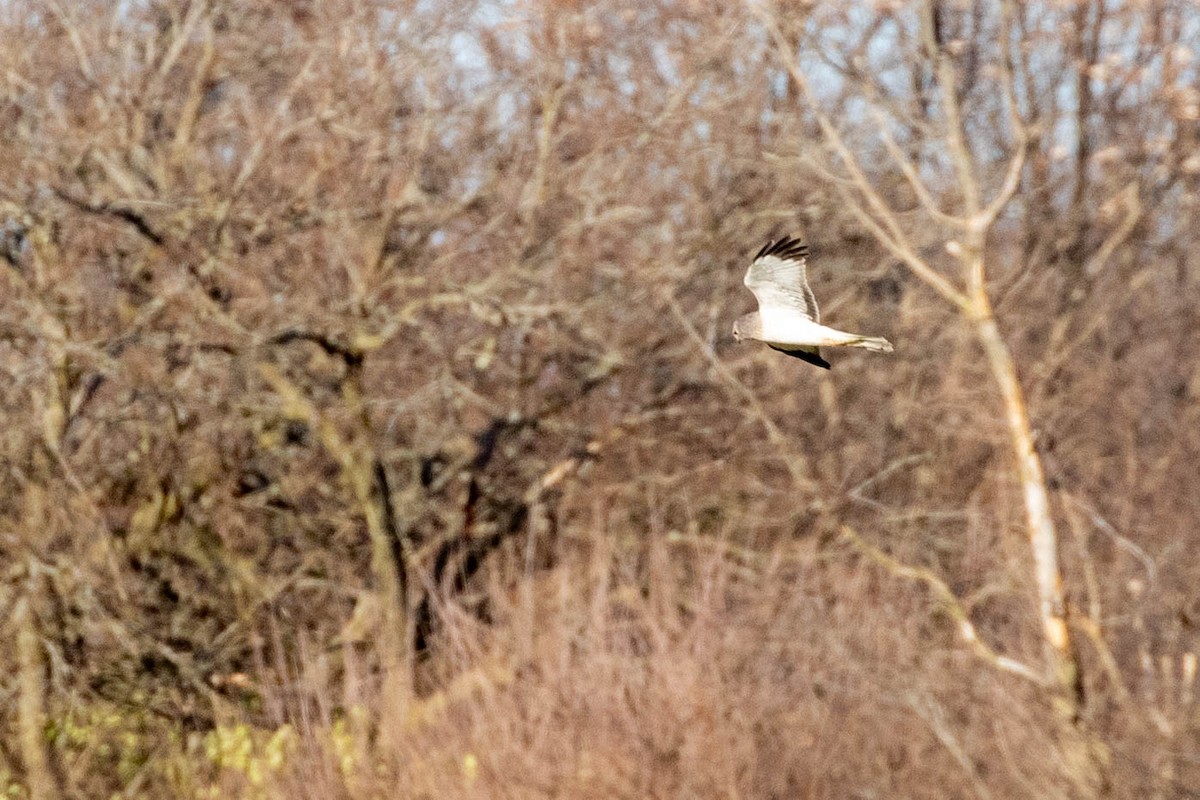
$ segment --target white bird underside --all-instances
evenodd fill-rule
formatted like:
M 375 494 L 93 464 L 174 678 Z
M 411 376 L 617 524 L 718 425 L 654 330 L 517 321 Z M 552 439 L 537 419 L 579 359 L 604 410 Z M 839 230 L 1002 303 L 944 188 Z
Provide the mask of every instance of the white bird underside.
M 845 332 L 822 325 L 790 309 L 760 306 L 759 312 L 762 323 L 762 341 L 782 347 L 795 346 L 846 346 L 863 337 Z
M 744 283 L 758 299 L 759 312 L 742 318 L 735 325 L 735 332 L 739 337 L 760 339 L 773 348 L 827 369 L 830 365 L 820 357 L 818 346 L 842 346 L 857 347 L 879 352 L 891 352 L 894 348 L 886 339 L 844 332 L 819 324 L 819 309 L 807 280 L 806 269 L 807 247 L 796 240 L 785 237 L 777 242 L 770 242 L 760 250 L 746 272 Z

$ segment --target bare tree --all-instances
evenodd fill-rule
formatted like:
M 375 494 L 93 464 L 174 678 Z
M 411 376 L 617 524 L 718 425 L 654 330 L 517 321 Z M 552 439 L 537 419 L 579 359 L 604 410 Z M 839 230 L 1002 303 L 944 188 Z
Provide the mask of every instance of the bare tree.
M 933 785 L 964 796 L 1072 796 L 1099 771 L 1075 758 L 1081 740 L 1108 749 L 1113 796 L 1165 795 L 1196 780 L 1196 576 L 1197 434 L 1195 94 L 1186 8 L 1182 3 L 791 4 L 774 12 L 709 1 L 497 3 L 25 0 L 0 4 L 0 544 L 2 629 L 18 645 L 1 656 L 0 791 L 45 796 L 693 796 L 920 795 Z M 827 317 L 887 334 L 899 357 L 869 364 L 848 353 L 821 376 L 730 341 L 729 324 L 754 301 L 739 283 L 749 253 L 786 232 L 813 244 L 812 278 Z
M 1056 11 L 1033 4 L 1004 3 L 993 10 L 932 1 L 878 9 L 876 16 L 851 20 L 847 9 L 820 4 L 794 16 L 753 4 L 777 58 L 790 77 L 824 147 L 800 148 L 804 169 L 837 194 L 850 214 L 891 254 L 952 307 L 975 334 L 1002 400 L 1013 460 L 1022 491 L 1033 581 L 1051 679 L 1062 718 L 1075 727 L 1084 705 L 1081 652 L 1072 641 L 1070 611 L 1059 563 L 1061 544 L 1044 466 L 1012 348 L 999 328 L 1005 316 L 995 311 L 992 262 L 1039 255 L 1002 246 L 1000 239 L 1020 234 L 1015 215 L 1038 216 L 1037 226 L 1063 225 L 1075 243 L 1059 243 L 1067 254 L 1063 297 L 1088 297 L 1088 284 L 1133 233 L 1143 212 L 1138 181 L 1118 189 L 1105 206 L 1112 223 L 1106 236 L 1084 243 L 1095 164 L 1110 116 L 1096 113 L 1096 79 L 1109 65 L 1126 63 L 1130 53 L 1102 53 L 1103 27 L 1116 16 L 1133 25 L 1132 9 L 1097 3 L 1075 4 L 1068 61 L 1029 45 L 1030 30 L 1047 30 L 1061 20 Z M 1074 161 L 1073 187 L 1059 223 L 1045 220 L 1045 204 L 1061 205 L 1039 167 L 1068 153 Z M 1025 368 L 1026 380 L 1057 368 L 1073 349 L 1063 341 L 1073 318 L 1060 303 L 1046 360 Z M 847 530 L 844 535 L 872 558 L 900 575 L 925 581 L 954 609 L 953 595 L 933 574 L 898 563 Z M 1040 682 L 1038 671 L 997 655 L 981 644 L 967 617 L 954 612 L 963 625 L 962 635 L 989 663 Z M 1063 108 L 1061 85 L 1050 75 L 1074 74 L 1073 107 Z M 1158 9 L 1154 31 L 1175 30 L 1180 20 L 1167 8 Z M 1079 767 L 1090 772 L 1108 757 L 1088 744 Z M 1115 317 L 1094 311 L 1081 336 L 1088 337 Z M 1095 624 L 1075 627 L 1091 637 L 1103 655 L 1109 652 Z M 1064 148 L 1062 119 L 1073 118 L 1074 139 Z M 1104 92 L 1115 114 L 1125 88 Z M 957 280 L 948 277 L 942 264 L 944 252 L 956 263 Z M 1123 144 L 1104 149 L 1105 158 L 1121 158 Z M 1178 71 L 1145 69 L 1172 82 Z M 1036 267 L 1027 265 L 1005 270 L 1023 276 Z M 1177 84 L 1163 88 L 1165 97 L 1180 91 Z M 1132 55 L 1148 66 L 1155 56 Z
M 923 175 L 930 171 L 907 154 L 891 133 L 897 123 L 883 102 L 873 102 L 870 109 L 879 126 L 881 141 L 933 224 L 943 225 L 957 237 L 946 241 L 944 249 L 960 263 L 961 279 L 959 286 L 944 278 L 901 225 L 896 211 L 872 184 L 869 175 L 825 109 L 792 54 L 794 49 L 773 17 L 763 16 L 775 45 L 815 119 L 824 138 L 846 173 L 834 174 L 810 156 L 810 161 L 846 201 L 850 210 L 892 254 L 959 311 L 977 335 L 1002 398 L 1018 474 L 1022 487 L 1043 632 L 1052 658 L 1051 670 L 1072 716 L 1075 712 L 1074 686 L 1078 668 L 1070 643 L 1058 556 L 1059 546 L 1042 464 L 1035 447 L 1027 406 L 1011 352 L 1000 332 L 987 288 L 987 238 L 1019 188 L 1032 128 L 1019 109 L 1011 51 L 1013 6 L 1005 5 L 999 35 L 1002 45 L 995 66 L 997 88 L 1008 111 L 1011 154 L 992 196 L 985 198 L 980 163 L 995 160 L 978 156 L 966 127 L 960 94 L 963 83 L 953 50 L 961 53 L 978 43 L 948 39 L 941 4 L 931 1 L 921 5 L 919 50 L 912 54 L 928 69 L 937 99 L 923 122 L 925 135 L 943 147 L 952 166 L 958 209 L 947 210 Z M 855 89 L 871 100 L 872 84 L 856 84 Z M 913 149 L 927 150 L 932 142 L 909 143 Z

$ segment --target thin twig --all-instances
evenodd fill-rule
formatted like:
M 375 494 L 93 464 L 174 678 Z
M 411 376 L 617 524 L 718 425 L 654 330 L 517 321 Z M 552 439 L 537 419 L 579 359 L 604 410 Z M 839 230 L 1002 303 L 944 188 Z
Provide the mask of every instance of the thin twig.
M 959 228 L 965 228 L 967 223 L 966 219 L 946 213 L 942 210 L 918 173 L 916 167 L 899 146 L 892 135 L 888 121 L 879 109 L 875 108 L 871 112 L 878 126 L 880 138 L 889 154 L 908 182 L 921 204 L 932 217 L 948 225 Z
M 678 322 L 714 370 L 729 388 L 742 397 L 765 429 L 771 442 L 782 452 L 784 461 L 797 485 L 809 490 L 816 490 L 816 484 L 809 476 L 810 471 L 806 459 L 788 446 L 788 440 L 768 414 L 753 392 L 718 359 L 684 313 L 678 302 L 670 292 L 664 292 L 664 296 Z
M 787 42 L 775 19 L 760 7 L 755 9 L 771 36 L 781 61 L 800 90 L 810 111 L 814 115 L 825 138 L 834 149 L 850 174 L 852 184 L 865 201 L 870 211 L 860 206 L 856 199 L 839 183 L 838 188 L 850 206 L 851 210 L 894 255 L 908 265 L 916 275 L 928 284 L 946 299 L 964 310 L 970 307 L 970 299 L 920 258 L 882 197 L 872 186 L 862 167 L 816 98 L 806 77 L 799 69 L 789 50 Z
M 905 564 L 865 541 L 850 526 L 842 525 L 840 531 L 841 538 L 860 552 L 895 576 L 924 583 L 933 593 L 941 607 L 956 623 L 961 637 L 975 655 L 998 669 L 1020 676 L 1042 687 L 1046 687 L 1048 682 L 1045 676 L 1020 661 L 997 653 L 980 638 L 963 604 L 944 581 L 930 570 Z

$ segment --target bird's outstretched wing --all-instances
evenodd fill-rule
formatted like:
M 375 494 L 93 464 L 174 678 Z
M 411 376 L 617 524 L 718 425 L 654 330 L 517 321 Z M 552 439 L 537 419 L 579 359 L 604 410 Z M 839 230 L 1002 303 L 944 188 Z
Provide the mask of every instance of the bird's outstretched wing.
M 819 322 L 819 311 L 806 277 L 807 247 L 798 240 L 786 237 L 776 242 L 768 242 L 756 255 L 744 277 L 744 284 L 755 296 L 758 301 L 760 312 L 768 309 L 800 314 L 814 322 Z
M 831 364 L 821 356 L 819 348 L 815 347 L 791 349 L 787 349 L 768 343 L 768 346 L 772 349 L 814 365 L 826 369 L 831 369 Z

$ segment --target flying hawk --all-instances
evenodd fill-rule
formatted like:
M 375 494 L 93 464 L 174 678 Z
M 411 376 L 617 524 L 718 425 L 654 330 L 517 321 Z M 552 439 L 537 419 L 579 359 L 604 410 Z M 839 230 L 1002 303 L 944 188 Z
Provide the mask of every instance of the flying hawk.
M 807 246 L 786 236 L 777 242 L 768 242 L 756 255 L 744 277 L 744 284 L 757 298 L 759 311 L 743 315 L 733 325 L 734 340 L 752 339 L 764 341 L 773 349 L 826 369 L 831 365 L 820 356 L 819 346 L 839 346 L 858 347 L 877 352 L 893 352 L 893 346 L 886 339 L 842 332 L 819 324 L 819 311 L 806 277 Z

